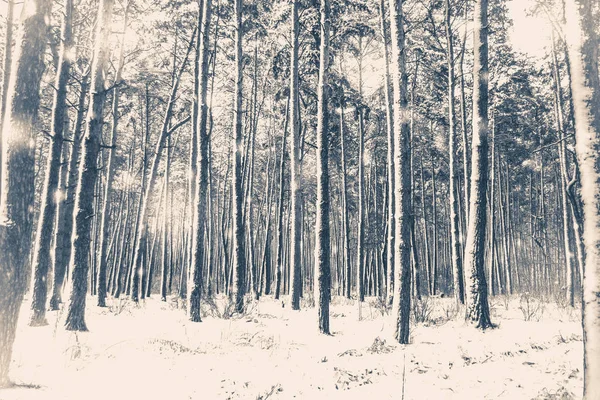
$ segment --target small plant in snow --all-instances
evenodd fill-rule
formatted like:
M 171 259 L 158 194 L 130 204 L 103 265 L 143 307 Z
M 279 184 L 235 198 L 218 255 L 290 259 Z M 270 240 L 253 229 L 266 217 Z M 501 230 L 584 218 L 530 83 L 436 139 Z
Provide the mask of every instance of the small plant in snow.
M 529 292 L 525 292 L 527 293 L 522 294 L 520 300 L 520 304 L 519 308 L 523 315 L 525 321 L 531 321 L 533 320 L 538 321 L 542 318 L 545 308 L 544 303 L 539 299 L 534 298 Z
M 432 323 L 432 316 L 435 308 L 432 302 L 429 297 L 424 296 L 420 299 L 416 299 L 413 303 L 413 307 L 412 308 L 414 321 L 417 323 Z

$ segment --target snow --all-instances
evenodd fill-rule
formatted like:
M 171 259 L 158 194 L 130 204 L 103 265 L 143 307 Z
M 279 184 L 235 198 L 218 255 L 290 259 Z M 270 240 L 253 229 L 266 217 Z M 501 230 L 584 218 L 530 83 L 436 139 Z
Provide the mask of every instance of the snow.
M 49 326 L 33 328 L 26 326 L 28 307 L 23 307 L 15 347 L 11 376 L 18 386 L 0 391 L 1 400 L 66 399 L 300 399 L 392 399 L 425 399 L 483 399 L 582 398 L 582 338 L 579 312 L 553 304 L 533 301 L 528 321 L 524 320 L 525 303 L 518 298 L 497 297 L 491 302 L 492 318 L 499 328 L 482 332 L 466 324 L 450 298 L 425 300 L 425 323 L 412 324 L 412 343 L 406 346 L 396 345 L 391 338 L 390 318 L 378 305 L 376 299 L 368 298 L 362 309 L 363 320 L 358 322 L 358 309 L 353 301 L 335 297 L 331 310 L 332 337 L 318 334 L 316 309 L 312 308 L 294 311 L 269 297 L 250 305 L 248 315 L 227 319 L 205 316 L 202 323 L 188 322 L 175 300 L 165 303 L 149 298 L 138 307 L 125 300 L 109 300 L 110 308 L 101 309 L 88 300 L 87 321 L 90 333 L 65 332 L 57 312 L 48 312 Z M 222 298 L 218 303 L 221 314 L 224 307 Z

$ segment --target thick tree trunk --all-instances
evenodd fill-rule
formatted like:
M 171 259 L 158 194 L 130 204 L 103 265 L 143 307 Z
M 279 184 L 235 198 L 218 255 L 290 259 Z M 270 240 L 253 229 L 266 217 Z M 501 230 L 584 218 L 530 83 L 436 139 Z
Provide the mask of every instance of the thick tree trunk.
M 42 0 L 27 0 L 23 6 L 32 12 L 22 14 L 20 34 L 17 39 L 9 83 L 6 95 L 6 114 L 2 133 L 3 139 L 2 157 L 3 167 L 1 172 L 0 225 L 0 313 L 0 387 L 9 386 L 9 371 L 19 312 L 24 295 L 29 268 L 29 255 L 31 236 L 34 199 L 35 163 L 34 148 L 30 143 L 34 143 L 40 99 L 40 83 L 44 69 L 44 53 L 47 37 L 46 19 L 51 7 L 51 2 Z
M 209 159 L 208 148 L 209 143 L 208 128 L 208 105 L 207 101 L 208 71 L 209 62 L 208 58 L 212 4 L 212 0 L 203 0 L 201 41 L 199 45 L 200 57 L 200 75 L 198 123 L 197 132 L 199 140 L 199 155 L 197 168 L 196 195 L 194 202 L 192 241 L 192 255 L 190 267 L 190 278 L 188 282 L 188 318 L 194 322 L 201 322 L 200 307 L 201 294 L 203 285 L 202 278 L 202 271 L 205 255 L 205 232 L 209 222 L 206 211 L 206 201 L 208 189 L 208 163 Z
M 484 269 L 484 262 L 486 227 L 486 197 L 488 174 L 488 30 L 488 0 L 480 0 L 475 3 L 474 14 L 474 62 L 473 118 L 471 191 L 467 237 L 465 249 L 465 265 L 468 287 L 467 291 L 468 319 L 475 323 L 478 328 L 484 329 L 493 327 L 490 318 L 488 299 L 487 286 Z
M 317 90 L 318 99 L 317 116 L 317 190 L 315 250 L 315 285 L 314 290 L 315 300 L 318 310 L 318 322 L 320 333 L 330 334 L 329 309 L 331 294 L 330 243 L 330 228 L 329 224 L 330 216 L 329 165 L 328 98 L 327 94 L 330 24 L 330 7 L 329 0 L 321 0 L 320 7 L 321 34 L 320 53 L 319 80 Z
M 55 85 L 56 90 L 54 94 L 51 126 L 50 151 L 47 162 L 46 173 L 41 201 L 36 238 L 34 248 L 33 262 L 32 299 L 29 326 L 40 326 L 48 324 L 45 317 L 48 290 L 48 273 L 51 262 L 51 249 L 56 212 L 56 195 L 59 184 L 59 179 L 66 113 L 67 86 L 71 65 L 71 61 L 68 55 L 73 44 L 72 35 L 72 18 L 73 4 L 72 0 L 66 0 L 64 7 L 64 18 L 62 24 L 62 41 Z
M 79 166 L 77 191 L 75 197 L 74 220 L 70 264 L 71 276 L 69 301 L 67 318 L 65 324 L 66 330 L 87 331 L 85 320 L 85 309 L 88 281 L 88 255 L 90 251 L 92 228 L 91 224 L 94 211 L 94 193 L 98 172 L 97 163 L 104 120 L 103 112 L 106 95 L 103 75 L 105 64 L 108 58 L 108 41 L 112 16 L 113 0 L 99 0 L 96 39 L 92 69 L 90 101 L 87 120 L 87 131 L 83 139 L 82 156 Z
M 586 254 L 586 261 L 583 280 L 583 322 L 584 344 L 584 398 L 596 398 L 600 393 L 600 235 L 600 167 L 598 152 L 600 145 L 600 86 L 598 64 L 598 37 L 596 31 L 597 25 L 593 17 L 594 2 L 589 0 L 567 0 L 566 7 L 568 42 L 572 73 L 572 89 L 577 143 L 576 150 L 581 173 L 582 196 L 584 207 L 584 238 Z
M 302 266 L 301 252 L 302 244 L 302 217 L 301 213 L 302 191 L 302 181 L 300 167 L 301 145 L 300 125 L 299 116 L 299 93 L 298 60 L 299 38 L 299 23 L 298 14 L 299 0 L 292 0 L 292 13 L 291 17 L 292 27 L 292 45 L 291 64 L 290 71 L 291 75 L 290 86 L 290 119 L 291 177 L 290 183 L 291 195 L 291 240 L 290 256 L 291 266 L 291 306 L 293 310 L 300 310 L 300 296 L 302 284 L 301 266 Z
M 236 66 L 235 79 L 235 86 L 233 152 L 232 150 L 234 172 L 232 176 L 233 196 L 232 221 L 233 241 L 233 266 L 235 270 L 234 279 L 234 292 L 235 312 L 242 313 L 244 309 L 244 299 L 246 284 L 246 274 L 245 233 L 245 228 L 243 216 L 243 167 L 242 162 L 243 140 L 243 131 L 242 118 L 244 112 L 242 108 L 243 94 L 243 59 L 242 40 L 243 36 L 242 15 L 243 0 L 234 0 L 235 24 L 235 62 Z
M 399 343 L 408 344 L 410 337 L 409 333 L 411 288 L 410 253 L 410 228 L 411 224 L 410 195 L 410 149 L 409 114 L 407 96 L 407 76 L 405 54 L 405 37 L 403 15 L 403 1 L 389 0 L 391 27 L 393 83 L 394 87 L 393 101 L 395 148 L 395 186 L 396 190 L 395 203 L 395 215 L 396 219 L 395 232 L 395 279 L 394 288 L 395 292 L 393 300 L 394 336 Z

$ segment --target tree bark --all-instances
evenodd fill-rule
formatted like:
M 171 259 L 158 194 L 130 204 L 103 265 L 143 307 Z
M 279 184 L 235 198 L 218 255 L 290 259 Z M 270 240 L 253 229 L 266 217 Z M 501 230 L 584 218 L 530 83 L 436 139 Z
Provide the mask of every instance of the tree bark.
M 405 54 L 405 37 L 403 15 L 403 1 L 389 0 L 391 27 L 393 83 L 394 87 L 393 103 L 395 148 L 395 187 L 396 191 L 395 202 L 395 215 L 396 219 L 395 232 L 395 276 L 393 306 L 392 314 L 395 320 L 394 327 L 394 336 L 396 341 L 403 344 L 409 343 L 410 335 L 409 331 L 411 291 L 410 249 L 410 231 L 411 221 L 410 198 L 410 149 L 409 114 L 407 96 L 407 76 Z
M 29 326 L 40 326 L 47 325 L 45 314 L 48 291 L 48 273 L 51 262 L 51 249 L 56 212 L 57 191 L 59 184 L 59 178 L 66 114 L 66 107 L 67 87 L 71 65 L 71 61 L 68 54 L 73 44 L 72 35 L 72 18 L 73 4 L 72 0 L 66 0 L 64 7 L 64 16 L 62 24 L 60 57 L 56 76 L 54 97 L 53 101 L 50 146 L 50 151 L 47 162 L 45 180 L 41 199 L 40 212 L 34 248 L 33 262 L 32 299 Z
M 318 325 L 321 333 L 330 334 L 329 308 L 331 295 L 330 242 L 330 228 L 329 224 L 330 214 L 329 165 L 328 98 L 327 90 L 329 63 L 330 7 L 329 0 L 320 0 L 320 20 L 321 24 L 320 35 L 321 39 L 320 46 L 319 80 L 317 90 L 318 99 L 317 114 L 317 190 L 315 250 L 315 274 L 316 278 L 314 290 L 315 302 L 318 308 Z
M 44 70 L 44 53 L 47 37 L 46 19 L 50 13 L 51 2 L 43 0 L 26 0 L 23 7 L 31 12 L 22 14 L 20 34 L 17 39 L 6 98 L 6 114 L 2 133 L 4 145 L 2 149 L 2 189 L 0 201 L 0 289 L 0 388 L 10 385 L 8 376 L 20 307 L 26 288 L 26 282 L 29 271 L 29 255 L 34 201 L 35 161 L 33 145 L 40 101 L 40 83 Z
M 595 3 L 589 0 L 566 0 L 567 32 L 572 74 L 572 92 L 575 115 L 576 141 L 576 150 L 580 168 L 584 217 L 584 238 L 586 254 L 586 261 L 583 280 L 583 324 L 584 346 L 584 398 L 595 398 L 600 392 L 600 237 L 598 233 L 600 229 L 600 166 L 598 152 L 600 145 L 600 85 L 598 65 L 598 38 L 593 10 Z
M 77 190 L 75 197 L 74 220 L 70 263 L 71 277 L 71 287 L 65 329 L 76 331 L 87 331 L 85 320 L 85 309 L 88 281 L 88 255 L 90 251 L 92 228 L 91 224 L 94 211 L 94 190 L 98 174 L 97 163 L 104 120 L 103 112 L 106 95 L 103 72 L 108 58 L 108 42 L 112 17 L 113 0 L 99 0 L 96 39 L 92 69 L 90 100 L 87 119 L 87 131 L 83 139 L 82 158 L 79 165 Z
M 242 163 L 243 141 L 243 131 L 242 118 L 244 112 L 242 108 L 243 94 L 243 58 L 242 41 L 243 37 L 242 14 L 243 0 L 234 0 L 235 24 L 235 61 L 236 67 L 235 82 L 234 119 L 233 152 L 232 150 L 234 172 L 232 176 L 233 196 L 232 221 L 233 241 L 232 245 L 233 253 L 233 265 L 235 269 L 234 280 L 234 303 L 236 312 L 242 313 L 244 309 L 244 299 L 246 284 L 246 274 L 245 233 L 245 226 L 243 216 L 243 167 Z
M 62 300 L 63 284 L 71 254 L 71 237 L 74 217 L 73 212 L 75 204 L 75 197 L 78 181 L 78 174 L 79 156 L 81 152 L 84 120 L 85 116 L 85 101 L 87 96 L 90 71 L 89 69 L 80 80 L 80 91 L 74 132 L 72 138 L 72 148 L 68 166 L 68 173 L 66 183 L 66 195 L 62 195 L 58 207 L 54 244 L 53 267 L 53 281 L 52 296 L 50 300 L 50 310 L 58 310 Z
M 301 254 L 302 242 L 301 201 L 302 203 L 302 181 L 300 167 L 301 145 L 299 114 L 299 106 L 298 102 L 299 98 L 298 56 L 299 44 L 299 20 L 298 16 L 299 0 L 292 0 L 292 13 L 291 17 L 292 25 L 292 48 L 290 74 L 290 119 L 291 177 L 290 183 L 291 195 L 291 246 L 290 250 L 291 270 L 291 306 L 293 310 L 300 310 L 300 297 L 302 282 L 301 268 L 302 264 Z
M 459 235 L 459 223 L 460 213 L 457 196 L 459 194 L 456 162 L 455 101 L 454 51 L 453 42 L 453 34 L 451 24 L 451 11 L 450 0 L 445 0 L 446 24 L 446 44 L 448 71 L 448 107 L 449 143 L 449 183 L 450 205 L 451 249 L 451 258 L 454 281 L 454 293 L 457 304 L 464 304 L 463 268 L 462 264 L 461 255 L 462 248 Z
M 478 328 L 484 329 L 493 327 L 490 318 L 487 289 L 487 285 L 484 269 L 484 262 L 486 227 L 486 197 L 488 174 L 488 41 L 488 0 L 480 0 L 475 3 L 474 14 L 474 58 L 473 75 L 474 79 L 473 102 L 472 164 L 471 181 L 471 194 L 469 212 L 467 237 L 465 249 L 465 265 L 468 287 L 467 291 L 468 319 L 476 324 Z
M 196 196 L 194 203 L 192 242 L 192 255 L 190 267 L 190 278 L 188 284 L 188 318 L 194 322 L 201 322 L 200 305 L 202 286 L 202 271 L 205 255 L 205 232 L 209 222 L 206 211 L 206 201 L 208 189 L 208 164 L 209 158 L 208 149 L 209 145 L 208 126 L 208 105 L 207 101 L 208 71 L 209 62 L 208 58 L 212 4 L 212 0 L 203 0 L 201 41 L 199 45 L 200 57 L 200 75 L 198 123 L 197 131 L 199 142 L 199 155 L 197 167 Z
M 105 168 L 106 170 L 106 182 L 104 190 L 104 201 L 102 207 L 102 211 L 99 232 L 99 252 L 97 259 L 99 264 L 97 282 L 97 305 L 100 307 L 106 307 L 107 285 L 106 276 L 108 260 L 108 239 L 110 222 L 110 215 L 108 207 L 112 192 L 112 184 L 116 167 L 114 157 L 117 140 L 117 129 L 119 117 L 119 88 L 116 86 L 113 90 L 112 119 L 110 149 L 108 149 L 108 157 Z M 123 34 L 121 40 L 115 76 L 115 85 L 120 84 L 124 62 L 124 37 L 128 22 L 128 13 L 131 1 L 127 0 L 124 11 L 124 17 L 122 30 Z

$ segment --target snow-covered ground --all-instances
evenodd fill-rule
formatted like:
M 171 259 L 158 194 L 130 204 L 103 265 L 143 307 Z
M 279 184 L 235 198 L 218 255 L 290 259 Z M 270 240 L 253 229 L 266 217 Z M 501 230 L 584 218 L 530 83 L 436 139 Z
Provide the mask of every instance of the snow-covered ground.
M 296 312 L 269 297 L 250 305 L 248 315 L 226 319 L 206 315 L 202 323 L 189 323 L 174 301 L 166 303 L 150 298 L 137 307 L 121 299 L 105 309 L 96 308 L 94 299 L 88 299 L 87 320 L 89 333 L 65 332 L 58 312 L 49 312 L 49 326 L 31 329 L 27 324 L 27 306 L 23 307 L 10 377 L 20 386 L 0 391 L 0 399 L 91 399 L 315 399 L 561 399 L 582 398 L 582 338 L 579 312 L 531 299 L 529 307 L 523 299 L 497 297 L 491 302 L 493 320 L 499 328 L 482 332 L 464 323 L 451 299 L 430 299 L 421 306 L 418 318 L 427 322 L 412 323 L 412 344 L 405 346 L 395 344 L 390 333 L 390 319 L 373 298 L 362 305 L 362 318 L 359 322 L 356 303 L 335 297 L 331 311 L 332 337 L 317 333 L 316 309 L 310 308 Z M 218 313 L 224 312 L 221 300 Z

